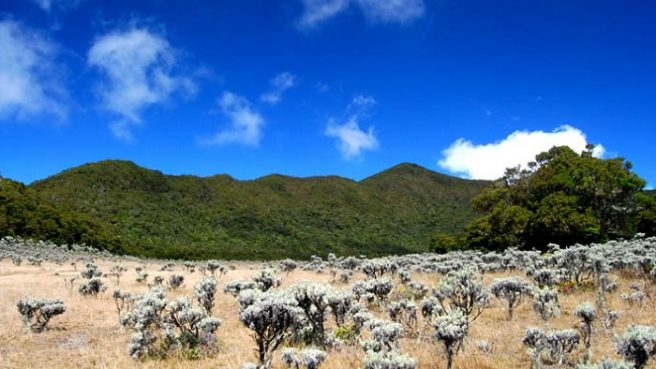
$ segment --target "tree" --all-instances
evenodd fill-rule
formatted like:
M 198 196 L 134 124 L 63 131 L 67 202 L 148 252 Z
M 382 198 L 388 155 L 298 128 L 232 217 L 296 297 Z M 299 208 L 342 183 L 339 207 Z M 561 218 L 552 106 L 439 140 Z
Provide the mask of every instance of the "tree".
M 445 253 L 457 250 L 459 245 L 455 237 L 449 234 L 441 232 L 438 232 L 430 239 L 429 244 L 429 251 L 437 253 Z
M 646 182 L 633 172 L 631 163 L 622 158 L 600 159 L 592 156 L 593 145 L 579 155 L 566 146 L 552 148 L 536 156 L 536 161 L 529 164 L 527 169 L 509 168 L 501 179 L 473 199 L 472 206 L 484 214 L 467 225 L 461 238 L 464 247 L 494 250 L 500 250 L 513 246 L 528 248 L 538 247 L 544 250 L 549 243 L 557 243 L 564 246 L 630 237 L 639 231 L 652 235 L 656 232 L 656 199 L 641 192 Z

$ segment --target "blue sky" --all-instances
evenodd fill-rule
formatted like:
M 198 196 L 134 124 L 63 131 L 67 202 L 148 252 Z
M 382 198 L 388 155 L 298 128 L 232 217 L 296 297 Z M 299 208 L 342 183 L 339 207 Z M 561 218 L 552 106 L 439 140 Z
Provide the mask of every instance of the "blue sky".
M 401 162 L 414 162 L 431 169 L 468 178 L 494 178 L 502 169 L 530 159 L 538 151 L 553 144 L 567 144 L 579 150 L 587 142 L 599 144 L 597 155 L 626 157 L 651 187 L 656 181 L 652 147 L 656 134 L 656 5 L 648 1 L 628 1 L 307 0 L 179 1 L 3 0 L 0 8 L 0 175 L 28 183 L 82 163 L 107 159 L 125 159 L 166 173 L 205 175 L 227 173 L 244 180 L 276 172 L 296 176 L 333 174 L 360 179 Z

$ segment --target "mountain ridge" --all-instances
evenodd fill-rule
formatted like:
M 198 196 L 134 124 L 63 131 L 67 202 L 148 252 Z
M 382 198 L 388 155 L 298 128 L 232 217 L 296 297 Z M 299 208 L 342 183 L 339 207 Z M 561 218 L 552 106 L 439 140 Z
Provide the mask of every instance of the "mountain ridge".
M 336 175 L 301 177 L 272 174 L 249 180 L 240 180 L 223 173 L 204 177 L 192 175 L 170 175 L 123 160 L 104 160 L 73 167 L 28 185 L 45 200 L 73 209 L 88 217 L 110 224 L 126 244 L 125 253 L 154 257 L 266 259 L 285 257 L 307 257 L 313 254 L 351 254 L 364 253 L 372 255 L 426 251 L 430 239 L 435 232 L 456 233 L 476 214 L 469 205 L 471 198 L 492 182 L 467 180 L 442 174 L 411 163 L 402 163 L 357 181 Z

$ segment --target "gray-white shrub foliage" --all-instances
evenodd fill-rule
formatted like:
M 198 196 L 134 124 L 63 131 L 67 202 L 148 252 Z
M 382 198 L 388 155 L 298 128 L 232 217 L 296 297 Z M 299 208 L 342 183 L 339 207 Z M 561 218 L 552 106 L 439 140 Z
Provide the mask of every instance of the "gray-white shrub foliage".
M 396 302 L 394 302 L 388 305 L 388 311 L 390 318 L 392 321 L 401 323 L 410 328 L 415 328 L 417 321 L 417 306 L 414 302 L 404 299 Z
M 199 348 L 205 352 L 212 352 L 215 348 L 216 338 L 214 334 L 221 324 L 220 320 L 210 316 L 202 309 L 192 307 L 189 299 L 183 297 L 169 301 L 165 299 L 165 294 L 163 288 L 155 287 L 145 294 L 137 298 L 133 309 L 120 317 L 121 325 L 132 328 L 133 332 L 128 348 L 129 355 L 136 359 L 146 356 L 158 355 L 162 356 L 179 349 L 183 350 L 195 348 Z
M 146 272 L 142 270 L 137 272 L 137 276 L 136 281 L 140 283 L 147 283 L 147 281 L 149 274 Z
M 469 267 L 464 267 L 462 269 L 451 271 L 444 276 L 433 293 L 435 297 L 439 300 L 445 310 L 447 310 L 445 305 L 448 300 L 449 308 L 452 310 L 456 309 L 460 310 L 473 321 L 476 319 L 489 304 L 490 298 L 490 294 L 488 290 L 485 286 L 481 275 L 475 268 Z
M 523 340 L 523 344 L 528 347 L 528 352 L 534 368 L 540 367 L 543 361 L 565 365 L 568 363 L 568 355 L 577 347 L 580 342 L 580 335 L 576 330 L 568 329 L 557 331 L 552 331 L 546 335 L 542 330 L 535 328 L 529 328 L 525 333 Z
M 173 275 L 170 275 L 167 282 L 170 289 L 176 290 L 180 288 L 184 282 L 184 276 L 176 274 L 171 274 Z
M 656 330 L 653 326 L 639 325 L 631 325 L 626 330 L 624 335 L 615 338 L 618 353 L 623 356 L 625 360 L 632 362 L 635 369 L 641 369 L 645 367 L 650 358 L 656 354 Z
M 593 329 L 593 324 L 597 317 L 596 309 L 593 303 L 587 302 L 576 307 L 574 314 L 575 315 L 580 318 L 586 350 L 584 362 L 589 362 L 591 355 L 591 344 Z
M 212 276 L 215 276 L 217 271 L 221 273 L 225 272 L 225 267 L 215 260 L 208 260 L 205 266 L 205 269 L 209 271 Z
M 273 352 L 293 333 L 291 329 L 303 315 L 303 310 L 298 307 L 294 298 L 282 292 L 268 292 L 260 294 L 255 302 L 241 311 L 239 317 L 241 322 L 248 328 L 253 331 L 253 338 L 256 343 L 258 354 L 258 364 L 269 368 L 271 361 Z
M 323 345 L 325 340 L 325 323 L 329 308 L 329 297 L 333 292 L 332 286 L 326 284 L 314 282 L 304 281 L 292 286 L 289 291 L 289 295 L 296 300 L 296 305 L 303 310 L 305 318 L 311 327 L 310 340 L 313 344 Z
M 433 324 L 434 328 L 434 338 L 443 344 L 445 348 L 447 356 L 447 369 L 452 369 L 453 358 L 467 336 L 469 331 L 469 321 L 465 312 L 460 309 L 455 309 L 446 314 L 436 318 Z
M 90 296 L 97 297 L 101 292 L 105 291 L 107 287 L 105 286 L 103 281 L 100 278 L 94 277 L 87 280 L 80 285 L 78 290 L 81 295 L 87 297 L 85 296 Z
M 394 284 L 390 278 L 384 277 L 386 278 L 376 278 L 368 280 L 364 283 L 364 291 L 377 299 L 379 303 L 381 303 L 386 300 L 388 296 L 394 288 Z
M 420 304 L 422 316 L 426 322 L 430 323 L 435 315 L 444 315 L 445 311 L 437 298 L 433 297 L 429 297 L 423 299 Z
M 275 275 L 272 271 L 268 269 L 264 269 L 255 274 L 251 279 L 257 284 L 257 288 L 265 292 L 272 288 L 280 285 L 281 281 Z
M 283 362 L 289 367 L 295 369 L 299 369 L 303 368 L 308 369 L 317 369 L 322 362 L 327 358 L 327 353 L 321 350 L 314 348 L 305 348 L 299 352 L 297 349 L 292 348 L 288 348 L 283 351 L 281 358 Z
M 513 316 L 513 310 L 523 301 L 525 296 L 531 296 L 533 290 L 529 283 L 521 279 L 514 277 L 508 277 L 510 278 L 498 279 L 490 286 L 491 293 L 497 298 L 506 300 L 508 307 L 508 319 L 511 320 Z
M 567 279 L 565 271 L 559 269 L 545 268 L 531 272 L 531 275 L 536 284 L 541 287 L 548 286 L 553 286 Z
M 235 297 L 237 297 L 242 291 L 256 289 L 257 287 L 257 283 L 253 281 L 248 280 L 237 280 L 226 283 L 224 290 L 225 293 L 229 293 Z
M 90 263 L 87 263 L 84 270 L 80 273 L 82 277 L 86 279 L 90 279 L 102 276 L 102 272 L 96 264 L 92 262 L 88 262 Z
M 340 327 L 345 324 L 347 315 L 351 310 L 353 306 L 354 301 L 353 294 L 349 291 L 340 291 L 332 289 L 328 294 L 326 298 L 332 314 L 338 327 Z
M 127 270 L 126 268 L 120 265 L 114 265 L 110 270 L 110 275 L 114 277 L 116 280 L 116 285 L 120 284 L 120 278 Z
M 543 287 L 545 288 L 536 289 L 534 294 L 533 307 L 534 311 L 545 321 L 557 316 L 560 314 L 560 307 L 558 293 L 556 289 L 552 289 L 547 287 Z
M 403 328 L 401 324 L 392 322 L 385 320 L 373 318 L 364 323 L 365 327 L 371 332 L 372 339 L 361 343 L 366 351 L 373 351 L 377 352 L 382 351 L 388 352 L 397 349 L 399 340 L 403 332 Z
M 135 296 L 130 292 L 118 289 L 113 292 L 112 297 L 114 301 L 119 317 L 123 314 L 133 309 L 135 300 Z
M 595 364 L 587 364 L 583 363 L 578 365 L 575 369 L 631 369 L 634 367 L 625 361 L 619 360 L 621 361 L 615 361 L 605 360 Z
M 279 266 L 280 270 L 288 274 L 295 270 L 298 266 L 298 264 L 294 261 L 290 259 L 284 259 L 279 262 Z
M 215 296 L 218 284 L 214 277 L 208 277 L 198 282 L 194 287 L 194 291 L 195 297 L 199 305 L 204 308 L 207 313 L 211 315 L 215 300 Z
M 379 278 L 386 274 L 394 275 L 397 272 L 399 267 L 397 263 L 387 258 L 381 259 L 366 260 L 360 264 L 360 268 L 363 273 L 369 278 Z
M 41 332 L 47 329 L 47 325 L 51 318 L 57 315 L 63 314 L 66 310 L 63 301 L 58 299 L 46 299 L 29 297 L 28 299 L 17 301 L 17 308 L 26 328 L 34 332 Z
M 631 305 L 637 305 L 641 306 L 643 301 L 646 296 L 641 287 L 639 283 L 633 283 L 630 285 L 631 293 L 622 293 L 620 296 L 621 299 Z
M 417 365 L 417 360 L 406 355 L 395 352 L 368 352 L 365 358 L 363 369 L 416 369 Z

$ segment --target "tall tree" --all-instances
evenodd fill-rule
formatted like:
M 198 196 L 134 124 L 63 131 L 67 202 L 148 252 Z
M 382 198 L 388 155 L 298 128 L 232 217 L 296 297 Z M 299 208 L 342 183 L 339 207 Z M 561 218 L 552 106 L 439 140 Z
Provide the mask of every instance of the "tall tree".
M 621 158 L 602 159 L 593 157 L 592 152 L 594 147 L 590 145 L 579 155 L 566 146 L 555 147 L 536 156 L 536 160 L 523 169 L 519 167 L 509 168 L 501 179 L 472 200 L 473 207 L 485 214 L 469 223 L 460 239 L 464 246 L 497 250 L 512 246 L 544 248 L 550 242 L 567 245 L 628 237 L 639 231 L 653 234 L 656 215 L 656 201 L 642 192 L 646 182 L 633 172 L 631 163 Z

